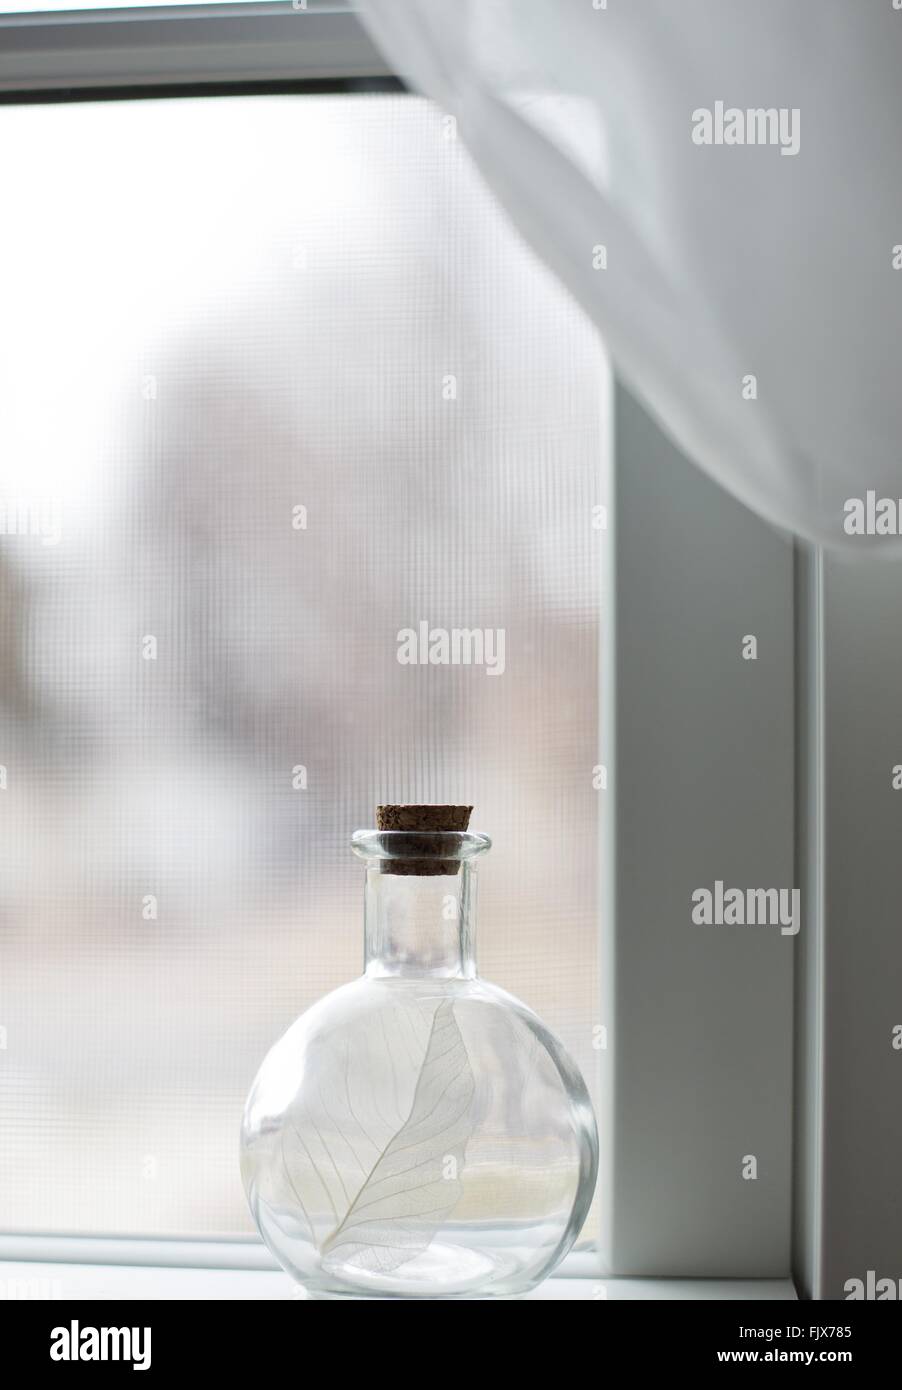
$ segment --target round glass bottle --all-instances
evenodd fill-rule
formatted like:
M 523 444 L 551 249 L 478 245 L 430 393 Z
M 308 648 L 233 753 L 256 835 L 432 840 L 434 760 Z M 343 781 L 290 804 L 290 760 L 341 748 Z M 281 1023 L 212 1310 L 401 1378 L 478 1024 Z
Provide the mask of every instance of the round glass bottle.
M 527 1291 L 549 1274 L 578 1236 L 593 1195 L 597 1166 L 597 1132 L 587 1089 L 573 1061 L 532 1011 L 508 993 L 478 978 L 474 959 L 476 858 L 491 847 L 487 836 L 471 832 L 381 830 L 356 832 L 352 849 L 366 863 L 364 975 L 316 1003 L 290 1027 L 264 1060 L 247 1100 L 241 1135 L 241 1168 L 249 1205 L 263 1238 L 284 1269 L 314 1297 L 509 1297 Z

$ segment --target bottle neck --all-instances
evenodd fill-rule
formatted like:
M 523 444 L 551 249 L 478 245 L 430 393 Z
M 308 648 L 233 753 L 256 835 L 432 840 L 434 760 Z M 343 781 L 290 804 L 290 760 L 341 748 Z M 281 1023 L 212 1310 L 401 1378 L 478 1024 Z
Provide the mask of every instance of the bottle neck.
M 476 973 L 474 948 L 476 876 L 474 866 L 463 861 L 454 875 L 421 875 L 392 873 L 376 866 L 366 869 L 365 906 L 365 974 L 370 977 L 473 978 Z

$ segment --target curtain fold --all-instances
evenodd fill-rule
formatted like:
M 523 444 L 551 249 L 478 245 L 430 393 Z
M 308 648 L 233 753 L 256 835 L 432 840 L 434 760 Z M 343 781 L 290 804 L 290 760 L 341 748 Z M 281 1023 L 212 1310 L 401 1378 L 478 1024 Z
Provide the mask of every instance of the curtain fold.
M 449 113 L 487 181 L 525 239 L 556 273 L 602 332 L 620 374 L 686 453 L 731 492 L 772 523 L 829 545 L 897 552 L 902 520 L 902 158 L 902 13 L 891 0 L 679 0 L 360 0 L 361 18 L 398 73 Z

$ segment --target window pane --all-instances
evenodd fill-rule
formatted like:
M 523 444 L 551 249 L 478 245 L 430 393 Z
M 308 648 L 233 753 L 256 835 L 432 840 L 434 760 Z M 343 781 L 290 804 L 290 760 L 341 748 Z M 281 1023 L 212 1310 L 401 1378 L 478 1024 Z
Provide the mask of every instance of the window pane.
M 593 1079 L 597 983 L 597 688 L 600 561 L 597 516 L 607 437 L 608 373 L 598 338 L 496 210 L 444 116 L 423 101 L 403 96 L 259 97 L 14 107 L 0 109 L 0 168 L 7 212 L 0 223 L 0 749 L 4 851 L 0 871 L 0 1229 L 223 1234 L 250 1230 L 236 1160 L 243 1097 L 267 1048 L 304 1006 L 360 972 L 362 881 L 346 842 L 380 801 L 468 801 L 497 846 L 482 870 L 480 970 L 534 1006 Z M 504 629 L 504 669 L 400 665 L 398 632 L 425 620 L 433 626 Z

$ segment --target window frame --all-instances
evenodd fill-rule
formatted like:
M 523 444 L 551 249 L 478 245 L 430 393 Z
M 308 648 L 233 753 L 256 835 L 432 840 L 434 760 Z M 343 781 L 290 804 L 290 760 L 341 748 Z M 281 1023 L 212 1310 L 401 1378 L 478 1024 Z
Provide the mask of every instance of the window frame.
M 199 89 L 208 95 L 235 90 L 275 90 L 277 83 L 299 88 L 365 85 L 366 89 L 398 90 L 402 87 L 371 41 L 358 17 L 349 8 L 307 0 L 307 9 L 293 9 L 292 0 L 229 5 L 183 5 L 116 10 L 50 12 L 0 15 L 0 103 L 168 95 Z
M 307 0 L 307 8 L 295 10 L 290 0 L 237 4 L 152 6 L 132 9 L 0 14 L 0 106 L 270 94 L 407 93 L 407 85 L 388 67 L 350 7 Z M 148 1270 L 204 1270 L 247 1275 L 281 1273 L 281 1268 L 257 1234 L 177 1236 L 111 1234 L 98 1230 L 84 1235 L 38 1229 L 19 1231 L 0 1230 L 0 1275 L 4 1266 L 137 1267 Z M 597 1249 L 572 1249 L 554 1271 L 549 1286 L 559 1286 L 561 1281 L 592 1281 L 593 1298 L 603 1276 Z M 666 1298 L 671 1294 L 663 1289 L 643 1296 Z M 777 1296 L 791 1296 L 783 1286 Z
M 654 428 L 639 405 L 618 385 L 610 477 L 603 500 L 612 519 L 605 559 L 609 588 L 602 637 L 600 756 L 611 776 L 602 811 L 603 980 L 599 984 L 599 1016 L 616 1041 L 599 1056 L 603 1173 L 613 1240 L 607 1250 L 570 1254 L 556 1276 L 607 1278 L 612 1273 L 646 1277 L 788 1278 L 789 1226 L 781 1242 L 782 1217 L 772 1215 L 772 1245 L 781 1251 L 767 1266 L 745 1267 L 712 1216 L 698 1222 L 683 1269 L 672 1268 L 659 1252 L 660 1234 L 646 1228 L 655 1212 L 632 1222 L 637 1233 L 625 1240 L 624 1211 L 632 1215 L 628 1154 L 653 1172 L 668 1144 L 666 1116 L 649 1120 L 627 1102 L 642 1093 L 647 1074 L 657 1066 L 657 1043 L 616 1036 L 615 1024 L 643 1006 L 654 950 L 685 924 L 652 910 L 640 884 L 666 851 L 664 844 L 644 843 L 641 865 L 623 827 L 639 790 L 654 798 L 662 773 L 631 713 L 635 683 L 644 680 L 645 661 L 630 634 L 654 633 L 660 618 L 655 596 L 638 582 L 644 554 L 653 543 L 648 516 L 674 513 L 675 524 L 686 524 L 685 509 L 673 495 L 673 484 L 652 487 L 650 479 L 681 478 L 684 462 L 666 439 L 648 434 Z M 351 9 L 309 0 L 266 3 L 0 15 L 0 104 L 292 91 L 404 90 Z M 737 562 L 768 550 L 765 525 L 749 515 L 747 537 L 734 517 L 735 551 L 713 554 L 709 542 L 725 505 L 715 484 L 698 475 L 693 485 L 697 507 L 690 535 L 671 533 L 685 591 L 729 591 Z M 166 1261 L 219 1268 L 267 1258 L 253 1238 L 247 1243 L 195 1240 L 165 1245 Z M 791 700 L 786 710 L 784 671 L 793 664 L 792 638 L 784 623 L 775 633 L 776 673 L 763 676 L 781 716 L 780 750 L 791 763 Z M 773 873 L 768 881 L 779 882 L 794 846 L 781 842 L 779 853 L 749 815 L 731 833 L 731 848 L 742 845 L 741 863 L 758 852 Z M 712 987 L 741 1003 L 745 983 L 735 961 L 719 979 L 700 982 L 685 959 L 667 982 L 669 997 L 689 999 Z M 0 1258 L 73 1260 L 72 1239 L 51 1234 L 0 1237 Z M 753 597 L 771 613 L 792 605 L 791 562 L 786 557 L 755 576 Z M 154 1238 L 112 1243 L 99 1236 L 95 1254 L 107 1262 L 117 1249 L 122 1263 L 157 1263 L 164 1244 Z M 658 664 L 669 680 L 689 688 L 700 672 L 665 636 Z M 703 749 L 684 747 L 684 761 L 698 758 L 694 789 L 701 800 L 720 796 L 719 770 L 704 764 Z M 710 1158 L 704 1133 L 686 1138 L 681 1156 L 690 1172 L 703 1173 Z M 742 748 L 743 722 L 755 697 L 751 692 L 723 714 L 729 736 Z M 685 1084 L 703 1091 L 731 1059 L 715 1056 Z M 675 710 L 663 702 L 660 719 L 676 747 L 682 734 L 679 700 Z M 784 993 L 792 956 L 787 953 L 769 969 L 771 982 Z M 683 820 L 706 850 L 703 816 L 686 806 Z M 708 642 L 703 652 L 705 672 L 715 681 L 722 650 Z M 752 1137 L 778 1144 L 789 1120 L 782 1110 L 767 1134 Z M 743 1119 L 742 1087 L 737 1087 L 727 1120 L 738 1130 Z M 778 1184 L 788 1208 L 788 1173 L 781 1157 Z M 751 1062 L 744 1082 L 752 1089 L 765 1082 Z M 791 816 L 784 788 L 778 793 L 777 817 Z M 674 1228 L 679 1226 L 678 1200 L 663 1215 Z M 717 1175 L 722 1189 L 735 1181 L 733 1170 Z M 676 1012 L 677 1051 L 686 1044 Z M 700 558 L 687 560 L 687 539 Z M 626 535 L 633 554 L 624 565 Z

